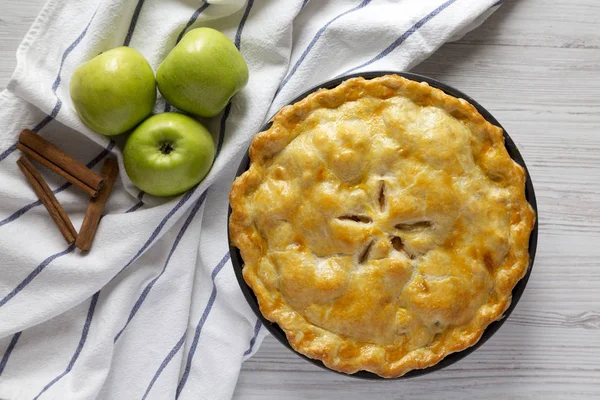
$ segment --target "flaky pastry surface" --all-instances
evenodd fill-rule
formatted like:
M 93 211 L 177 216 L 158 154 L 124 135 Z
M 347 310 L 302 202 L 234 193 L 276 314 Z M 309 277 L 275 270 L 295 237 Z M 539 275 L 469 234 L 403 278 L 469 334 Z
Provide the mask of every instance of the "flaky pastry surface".
M 411 370 L 434 365 L 450 353 L 460 351 L 476 343 L 489 323 L 499 319 L 510 304 L 512 288 L 525 275 L 528 264 L 528 243 L 535 216 L 525 197 L 525 173 L 507 154 L 501 128 L 491 125 L 468 102 L 448 95 L 431 86 L 392 75 L 372 79 L 352 78 L 331 90 L 322 89 L 277 113 L 270 128 L 256 135 L 250 147 L 251 168 L 235 180 L 231 193 L 230 237 L 244 259 L 243 276 L 256 295 L 262 314 L 285 330 L 290 345 L 299 352 L 322 361 L 327 367 L 350 374 L 363 369 L 387 377 L 398 377 Z

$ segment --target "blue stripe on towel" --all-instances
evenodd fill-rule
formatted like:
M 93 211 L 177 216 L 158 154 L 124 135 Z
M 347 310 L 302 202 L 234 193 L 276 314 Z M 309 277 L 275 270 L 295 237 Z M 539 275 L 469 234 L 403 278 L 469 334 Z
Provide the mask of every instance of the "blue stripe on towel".
M 180 41 L 186 32 L 197 19 L 198 19 L 202 12 L 208 8 L 210 4 L 206 1 L 203 5 L 198 8 L 190 18 L 188 22 L 184 28 L 182 30 L 178 36 L 176 40 L 176 45 Z M 171 106 L 165 99 L 165 105 L 164 112 L 168 112 L 171 110 Z
M 208 8 L 210 4 L 206 2 L 203 5 L 198 8 L 190 18 L 188 22 L 178 36 L 176 41 L 176 45 L 181 40 L 187 30 L 197 19 L 204 10 Z
M 89 331 L 95 309 L 100 292 L 96 292 L 92 297 L 85 322 L 80 339 L 74 354 L 71 359 L 66 369 L 62 373 L 57 376 L 45 386 L 41 391 L 33 400 L 37 400 L 40 396 L 57 382 L 70 372 L 78 358 L 85 344 Z
M 18 284 L 16 288 L 9 293 L 2 299 L 0 301 L 0 307 L 4 306 L 7 302 L 20 292 L 23 289 L 38 275 L 42 272 L 44 268 L 48 266 L 52 261 L 62 256 L 71 252 L 75 249 L 75 244 L 71 244 L 64 250 L 58 253 L 56 253 L 48 257 L 33 270 L 22 282 Z
M 500 0 L 498 1 L 491 6 L 489 7 L 491 8 L 499 6 L 503 4 L 505 0 Z
M 369 4 L 371 0 L 363 0 L 360 4 L 340 14 L 332 19 L 328 22 L 322 27 L 318 31 L 296 63 L 293 67 L 290 73 L 285 77 L 283 81 L 278 88 L 274 96 L 275 98 L 295 73 L 300 65 L 304 60 L 313 47 L 329 26 L 338 19 L 350 13 L 360 9 L 364 7 Z
M 151 244 L 156 238 L 164 227 L 170 218 L 190 199 L 195 192 L 198 187 L 197 186 L 187 191 L 178 202 L 161 221 L 152 233 L 144 244 L 132 258 L 121 269 L 118 273 L 119 274 L 127 268 L 140 257 L 143 253 Z
M 250 341 L 249 346 L 249 347 L 243 354 L 243 356 L 247 356 L 247 355 L 251 354 L 252 351 L 259 333 L 262 326 L 260 319 L 257 319 L 254 329 L 254 334 Z
M 50 115 L 48 115 L 33 128 L 32 127 L 32 131 L 37 132 L 38 132 L 50 122 L 51 122 L 58 113 L 58 112 L 62 106 L 62 102 L 58 97 L 55 105 Z
M 144 394 L 141 400 L 145 400 L 156 381 L 163 371 L 167 366 L 172 359 L 182 347 L 185 341 L 186 332 L 184 332 L 182 336 L 168 354 L 162 362 L 158 369 L 155 373 Z
M 133 212 L 137 210 L 143 206 L 144 205 L 143 201 L 140 201 L 137 203 L 128 210 L 127 209 L 126 213 Z M 145 192 L 141 192 L 142 195 Z
M 12 338 L 1 360 L 0 361 L 0 375 L 3 375 L 2 374 L 10 356 L 16 345 L 22 333 L 23 332 L 17 332 Z
M 11 215 L 0 222 L 0 227 L 11 222 L 15 220 L 28 211 L 33 208 L 42 204 L 39 200 L 33 202 L 26 205 L 20 209 L 15 212 Z M 87 168 L 92 168 L 100 161 L 110 153 L 115 144 L 115 140 L 110 140 L 106 148 L 103 149 L 96 157 L 86 164 Z M 65 182 L 63 185 L 53 191 L 54 194 L 58 194 L 73 185 L 69 182 Z
M 225 108 L 221 119 L 217 145 L 215 157 L 219 155 L 223 145 L 225 132 L 226 128 L 226 123 L 230 114 L 232 104 L 230 101 Z M 245 11 L 241 19 L 235 36 L 234 43 L 237 49 L 240 50 L 241 42 L 241 34 L 251 9 L 253 5 L 254 0 L 249 0 Z
M 12 145 L 7 149 L 1 153 L 0 154 L 0 161 L 1 161 L 17 149 L 17 143 L 15 143 Z
M 211 294 L 203 313 L 196 327 L 194 337 L 188 353 L 188 355 L 184 371 L 177 388 L 176 395 L 176 399 L 178 398 L 187 381 L 191 369 L 191 365 L 199 340 L 202 329 L 211 311 L 217 296 L 217 287 L 215 283 L 215 278 L 230 258 L 229 251 L 225 255 L 213 270 L 211 274 L 212 288 Z
M 136 301 L 124 326 L 117 334 L 114 339 L 115 344 L 130 322 L 139 310 L 151 290 L 156 282 L 165 272 L 171 258 L 192 221 L 200 208 L 206 199 L 207 191 L 205 191 L 196 202 L 176 237 L 174 242 L 161 271 L 158 275 L 147 284 L 142 293 Z
M 248 0 L 246 8 L 244 13 L 241 19 L 237 29 L 236 34 L 234 41 L 234 43 L 237 49 L 240 50 L 241 44 L 241 35 L 247 19 L 253 6 L 254 0 Z
M 145 192 L 144 191 L 140 191 L 137 197 L 138 201 L 136 204 L 126 211 L 126 213 L 129 213 L 135 211 L 144 205 L 143 201 L 143 197 L 145 194 Z
M 176 397 L 178 397 L 189 375 L 193 354 L 197 346 L 200 334 L 203 327 L 215 301 L 217 289 L 216 290 L 215 279 L 217 275 L 230 258 L 229 251 L 212 271 L 211 276 L 213 287 L 208 303 L 198 324 L 195 331 L 194 341 L 192 343 L 186 364 L 186 368 L 177 388 Z M 150 382 L 141 400 L 145 400 L 158 378 L 173 358 L 182 347 L 185 342 L 186 333 L 185 330 L 181 337 L 161 363 Z
M 228 103 L 223 113 L 223 115 L 220 124 L 220 128 L 218 138 L 217 149 L 216 147 L 215 158 L 218 156 L 222 148 L 226 127 L 226 122 L 230 114 L 231 108 L 231 103 L 232 102 Z
M 129 46 L 133 33 L 134 33 L 137 22 L 138 19 L 145 0 L 138 0 L 138 3 L 137 3 L 129 25 L 127 34 L 123 44 L 123 46 Z
M 430 20 L 452 4 L 456 2 L 456 0 L 448 0 L 437 8 L 428 14 L 416 23 L 391 44 L 384 50 L 376 56 L 370 60 L 356 67 L 350 69 L 338 75 L 338 77 L 349 74 L 354 71 L 369 65 L 385 57 L 394 50 L 413 34 Z

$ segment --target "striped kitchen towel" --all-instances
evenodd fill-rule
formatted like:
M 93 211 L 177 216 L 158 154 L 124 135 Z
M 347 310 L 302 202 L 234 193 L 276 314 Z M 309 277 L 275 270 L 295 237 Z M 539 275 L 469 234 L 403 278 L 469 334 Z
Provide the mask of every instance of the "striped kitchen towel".
M 300 0 L 280 1 L 270 0 L 49 0 L 17 51 L 17 67 L 7 89 L 0 94 L 0 399 L 224 399 L 232 397 L 242 362 L 255 352 L 266 333 L 245 302 L 235 278 L 229 258 L 226 229 L 228 194 L 238 163 L 251 138 L 268 117 L 297 94 L 326 79 L 349 73 L 371 70 L 408 70 L 447 41 L 458 38 L 488 17 L 502 3 L 491 0 Z M 136 189 L 123 172 L 115 185 L 90 253 L 85 255 L 65 243 L 17 167 L 16 139 L 21 129 L 30 128 L 97 170 L 109 153 L 119 158 L 121 172 L 123 139 L 100 136 L 83 125 L 73 110 L 68 90 L 71 73 L 77 65 L 110 48 L 127 45 L 139 50 L 155 69 L 185 32 L 198 26 L 214 27 L 230 37 L 249 64 L 250 79 L 246 88 L 208 126 L 218 144 L 219 153 L 208 177 L 198 186 L 176 199 L 153 198 Z M 45 177 L 78 228 L 85 212 L 87 199 L 69 184 L 44 170 Z M 155 112 L 163 111 L 169 107 L 159 98 Z

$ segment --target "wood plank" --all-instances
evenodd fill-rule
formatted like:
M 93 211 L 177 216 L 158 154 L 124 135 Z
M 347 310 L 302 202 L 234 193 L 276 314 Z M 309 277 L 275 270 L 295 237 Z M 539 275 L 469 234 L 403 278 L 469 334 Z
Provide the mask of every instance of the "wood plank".
M 4 89 L 16 65 L 16 49 L 31 26 L 46 0 L 29 0 L 25 1 L 19 0 L 2 0 L 0 15 L 0 61 L 0 90 Z
M 507 0 L 480 28 L 461 39 L 462 44 L 491 44 L 508 46 L 547 47 L 593 49 L 600 49 L 600 2 L 593 0 L 556 0 L 552 1 L 538 0 Z
M 600 87 L 600 51 L 592 51 L 584 49 L 527 48 L 491 45 L 475 46 L 460 42 L 447 44 L 412 71 L 439 79 L 463 91 L 492 111 L 497 110 L 509 112 L 526 111 L 531 116 L 527 119 L 544 122 L 547 117 L 555 120 L 572 116 L 591 115 L 600 116 L 600 98 L 597 94 Z M 583 124 L 590 125 L 595 121 L 585 119 Z M 544 131 L 536 131 L 536 135 L 545 135 Z
M 568 398 L 587 399 L 600 395 L 600 368 L 597 361 L 598 343 L 589 351 L 576 344 L 580 341 L 590 341 L 598 332 L 578 328 L 570 329 L 570 343 L 564 343 L 561 328 L 547 328 L 542 332 L 533 332 L 531 326 L 508 326 L 510 319 L 495 336 L 474 353 L 450 367 L 432 374 L 407 380 L 384 382 L 370 382 L 347 377 L 321 370 L 292 354 L 272 338 L 266 339 L 261 348 L 261 358 L 256 357 L 246 362 L 234 398 L 239 399 L 291 398 L 298 399 L 326 398 L 323 393 L 328 393 L 336 398 L 353 399 L 376 398 L 396 398 L 429 399 L 443 395 L 445 399 L 462 399 L 477 392 L 487 399 L 494 395 L 498 398 L 563 398 L 556 393 L 568 394 Z

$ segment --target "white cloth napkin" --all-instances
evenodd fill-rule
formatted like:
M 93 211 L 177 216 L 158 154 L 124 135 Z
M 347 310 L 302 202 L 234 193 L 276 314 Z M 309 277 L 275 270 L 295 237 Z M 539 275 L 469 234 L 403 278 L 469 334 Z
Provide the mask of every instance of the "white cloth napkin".
M 374 70 L 408 70 L 447 41 L 456 39 L 483 21 L 502 3 L 494 0 L 408 0 L 296 1 L 231 0 L 49 0 L 17 51 L 17 68 L 6 90 L 0 94 L 0 399 L 226 399 L 232 396 L 242 361 L 255 352 L 266 333 L 245 302 L 229 261 L 226 227 L 228 192 L 240 159 L 251 138 L 274 112 L 302 91 L 325 80 L 351 72 Z M 250 82 L 224 112 L 207 123 L 221 149 L 209 175 L 198 187 L 175 199 L 154 198 L 135 189 L 124 172 L 120 153 L 125 138 L 109 139 L 91 131 L 75 116 L 68 92 L 70 75 L 77 65 L 110 48 L 127 44 L 141 52 L 155 69 L 185 32 L 202 25 L 219 29 L 236 43 L 250 67 Z M 121 172 L 105 212 L 89 255 L 67 245 L 15 165 L 20 152 L 14 146 L 22 128 L 30 128 L 97 170 L 108 155 L 118 156 Z M 78 229 L 84 214 L 88 198 L 45 169 L 44 174 Z M 166 105 L 160 98 L 155 112 L 162 112 Z

